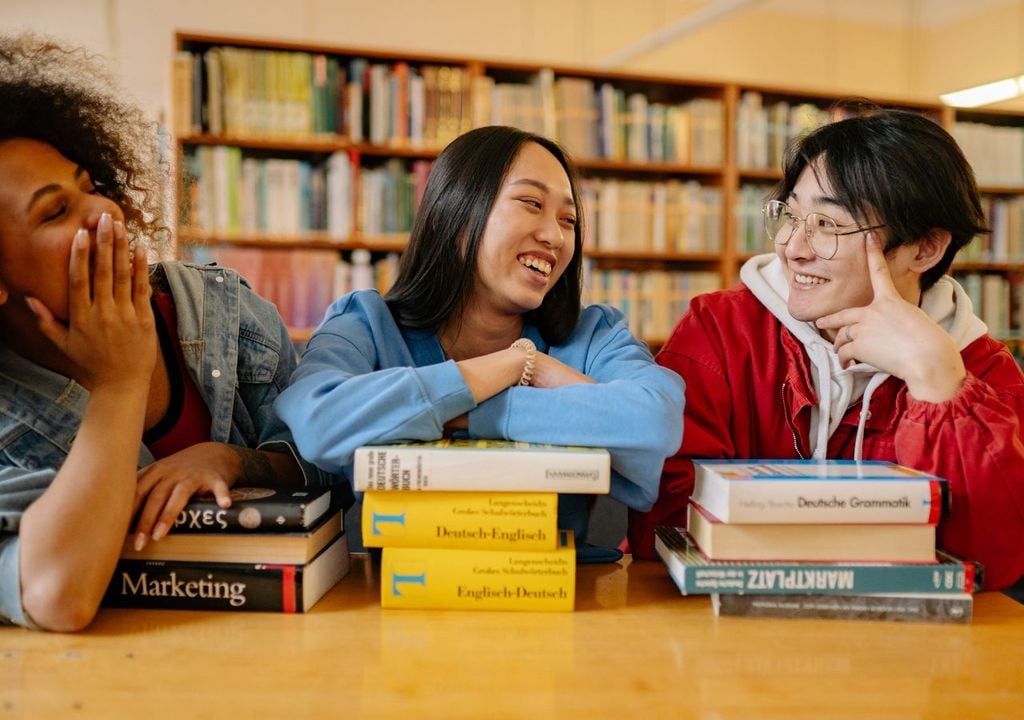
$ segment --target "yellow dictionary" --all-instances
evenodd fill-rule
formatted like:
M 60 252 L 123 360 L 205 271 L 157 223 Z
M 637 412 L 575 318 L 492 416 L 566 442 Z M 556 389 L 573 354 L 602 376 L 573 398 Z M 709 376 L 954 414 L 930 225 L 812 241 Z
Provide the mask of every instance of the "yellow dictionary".
M 572 531 L 559 530 L 559 548 L 548 551 L 388 548 L 383 549 L 381 572 L 381 605 L 386 608 L 410 608 L 531 611 L 572 611 L 574 607 L 575 583 L 575 549 Z
M 557 546 L 557 493 L 420 492 L 414 491 L 369 491 L 364 494 L 362 513 L 363 544 L 368 547 L 394 547 L 543 550 L 554 550 Z

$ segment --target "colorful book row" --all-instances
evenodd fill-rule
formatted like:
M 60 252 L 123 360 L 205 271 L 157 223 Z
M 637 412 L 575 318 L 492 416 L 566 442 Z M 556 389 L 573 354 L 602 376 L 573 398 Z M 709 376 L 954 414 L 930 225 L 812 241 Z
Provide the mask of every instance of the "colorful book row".
M 509 124 L 558 139 L 577 157 L 639 162 L 656 162 L 717 167 L 724 162 L 724 102 L 715 98 L 694 98 L 663 102 L 607 82 L 597 84 L 589 78 L 555 76 L 551 69 L 541 69 L 523 81 L 506 81 L 486 75 L 473 76 L 468 69 L 455 65 L 376 62 L 360 57 L 337 57 L 324 54 L 262 50 L 223 46 L 199 51 L 179 50 L 173 61 L 174 129 L 179 136 L 206 134 L 240 137 L 299 137 L 327 133 L 380 146 L 439 148 L 470 128 L 493 124 Z
M 1009 275 L 977 273 L 955 273 L 955 276 L 971 299 L 975 313 L 985 322 L 993 336 L 1000 337 L 1019 335 L 1024 329 L 1024 277 L 1018 274 Z
M 640 338 L 662 341 L 668 338 L 676 324 L 685 312 L 692 298 L 700 294 L 720 289 L 722 281 L 719 273 L 711 271 L 665 271 L 601 270 L 589 262 L 585 266 L 585 303 L 604 303 L 620 309 L 627 317 L 631 331 Z
M 184 161 L 187 168 L 182 191 L 184 227 L 191 231 L 223 234 L 274 235 L 321 231 L 338 240 L 346 240 L 356 231 L 369 235 L 408 233 L 432 164 L 425 160 L 403 161 L 394 157 L 378 167 L 363 167 L 347 153 L 335 152 L 322 162 L 293 159 L 254 157 L 233 146 L 198 146 L 186 152 Z
M 720 188 L 702 185 L 695 181 L 648 182 L 611 179 L 586 179 L 581 184 L 582 200 L 585 214 L 586 247 L 603 251 L 630 251 L 676 253 L 720 253 L 723 243 L 723 196 Z
M 295 328 L 312 328 L 321 322 L 330 303 L 351 291 L 374 288 L 384 294 L 390 288 L 397 273 L 399 257 L 396 253 L 389 253 L 374 260 L 368 250 L 354 250 L 345 257 L 333 250 L 314 250 L 260 249 L 225 246 L 193 246 L 184 247 L 186 258 L 192 262 L 205 263 L 214 262 L 237 271 L 245 278 L 257 293 L 274 303 L 287 326 Z

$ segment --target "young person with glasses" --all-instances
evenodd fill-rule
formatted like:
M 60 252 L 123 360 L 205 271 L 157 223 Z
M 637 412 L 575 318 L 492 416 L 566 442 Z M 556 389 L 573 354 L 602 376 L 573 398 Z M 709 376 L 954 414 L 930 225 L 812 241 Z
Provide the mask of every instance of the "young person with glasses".
M 775 253 L 754 257 L 742 266 L 740 287 L 695 298 L 656 360 L 679 373 L 687 383 L 684 445 L 665 465 L 659 499 L 650 513 L 631 513 L 629 537 L 634 554 L 653 558 L 653 528 L 660 524 L 685 525 L 685 508 L 693 487 L 693 458 L 835 458 L 895 461 L 948 479 L 953 507 L 939 525 L 939 546 L 984 563 L 986 588 L 1006 588 L 1024 575 L 1024 376 L 1007 348 L 990 336 L 963 289 L 947 274 L 956 252 L 986 228 L 973 172 L 955 142 L 940 126 L 918 114 L 881 110 L 821 127 L 790 148 L 780 185 L 763 209 L 765 229 Z

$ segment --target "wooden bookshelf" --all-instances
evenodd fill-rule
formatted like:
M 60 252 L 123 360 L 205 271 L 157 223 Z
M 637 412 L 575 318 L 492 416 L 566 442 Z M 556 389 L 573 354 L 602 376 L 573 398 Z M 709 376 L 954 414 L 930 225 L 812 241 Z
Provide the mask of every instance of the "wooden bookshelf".
M 180 234 L 178 240 L 182 246 L 214 246 L 221 245 L 262 249 L 287 250 L 301 250 L 324 249 L 342 252 L 362 249 L 374 252 L 400 252 L 404 250 L 408 237 L 404 235 L 365 236 L 353 235 L 345 240 L 334 239 L 321 232 L 311 232 L 298 235 L 260 235 L 202 234 L 189 232 Z
M 191 53 L 193 77 L 205 83 L 188 93 L 188 103 L 201 105 L 212 97 L 207 52 L 224 48 L 261 53 L 255 62 L 271 65 L 279 59 L 264 52 L 288 54 L 316 70 L 306 76 L 306 84 L 312 110 L 332 116 L 318 92 L 321 68 L 362 69 L 361 82 L 367 86 L 358 134 L 340 119 L 329 129 L 315 123 L 304 131 L 231 130 L 221 117 L 220 132 L 211 132 L 211 111 L 190 113 L 187 128 L 176 127 L 180 207 L 192 207 L 192 190 L 183 181 L 196 165 L 197 153 L 234 153 L 232 162 L 283 160 L 305 163 L 302 173 L 316 172 L 333 157 L 344 157 L 350 165 L 351 230 L 338 233 L 319 229 L 268 232 L 180 223 L 177 235 L 182 253 L 210 256 L 224 251 L 274 254 L 275 263 L 284 264 L 282 252 L 317 253 L 306 265 L 325 272 L 329 256 L 346 261 L 363 250 L 371 253 L 373 263 L 395 262 L 388 256 L 403 251 L 408 230 L 368 231 L 359 213 L 372 202 L 363 174 L 372 171 L 425 180 L 424 168 L 450 139 L 480 123 L 483 109 L 501 107 L 517 107 L 517 93 L 540 92 L 535 114 L 550 122 L 546 128 L 530 128 L 554 137 L 573 153 L 583 182 L 583 197 L 590 227 L 585 250 L 591 272 L 614 273 L 668 273 L 705 282 L 710 272 L 722 288 L 737 283 L 740 265 L 754 254 L 770 250 L 760 236 L 759 198 L 782 177 L 777 155 L 785 141 L 751 109 L 766 108 L 781 117 L 783 111 L 825 118 L 838 97 L 826 91 L 682 78 L 672 76 L 490 60 L 485 58 L 419 54 L 400 51 L 179 32 L 175 41 L 177 66 L 182 51 Z M 712 236 L 647 245 L 620 228 L 621 238 L 603 236 L 601 194 L 616 186 L 638 192 L 684 187 L 698 194 L 708 215 L 699 222 Z M 396 100 L 413 97 L 413 84 L 436 74 L 435 96 L 425 90 L 426 113 L 438 112 L 433 129 L 419 137 L 402 133 L 403 122 L 414 123 L 415 111 L 381 135 L 375 123 L 373 72 L 396 82 Z M 870 98 L 876 104 L 921 112 L 952 131 L 960 121 L 1024 129 L 1024 113 L 965 111 L 897 98 Z M 1010 258 L 971 257 L 953 267 L 956 273 L 994 274 L 1013 279 L 1022 273 L 1022 265 Z M 613 140 L 598 124 L 582 134 L 572 121 L 581 112 L 591 118 L 610 108 L 623 136 Z M 1024 179 L 1012 182 L 983 182 L 985 197 L 1011 202 L 1024 197 Z M 657 155 L 669 145 L 684 128 L 689 145 L 673 159 Z M 629 144 L 639 125 L 632 125 L 641 110 L 646 113 L 641 153 Z M 263 108 L 267 117 L 278 115 L 259 104 L 267 98 L 256 93 L 241 100 Z M 583 112 L 575 103 L 589 87 L 592 97 Z M 334 112 L 340 117 L 353 109 L 335 98 Z M 646 336 L 666 338 L 672 328 L 659 328 Z M 305 329 L 319 321 L 307 318 L 293 325 Z M 606 153 L 607 145 L 623 145 L 624 152 Z M 445 73 L 449 94 L 437 90 Z M 1008 343 L 1019 345 L 1013 331 L 1004 334 Z M 766 157 L 757 143 L 773 144 Z M 610 275 L 603 283 L 616 283 L 624 276 Z M 647 219 L 646 232 L 656 233 L 655 224 Z M 308 336 L 308 331 L 295 330 L 297 340 Z M 752 129 L 768 137 L 750 139 Z M 580 147 L 596 147 L 603 152 L 580 151 Z M 181 102 L 181 91 L 175 93 L 175 109 Z M 687 112 L 687 121 L 669 125 Z
M 485 59 L 411 54 L 400 51 L 281 42 L 275 40 L 178 33 L 175 48 L 192 54 L 191 79 L 200 78 L 200 85 L 188 93 L 189 102 L 204 111 L 190 114 L 183 128 L 174 114 L 180 179 L 211 167 L 201 165 L 215 153 L 230 157 L 230 170 L 217 169 L 239 186 L 240 163 L 281 159 L 307 164 L 302 173 L 334 156 L 345 155 L 352 165 L 352 229 L 331 233 L 316 223 L 303 223 L 303 229 L 264 231 L 229 223 L 195 223 L 195 216 L 183 217 L 177 233 L 182 253 L 210 259 L 230 253 L 234 262 L 240 253 L 274 253 L 272 263 L 278 268 L 289 261 L 280 252 L 321 253 L 311 265 L 323 271 L 328 251 L 347 261 L 353 252 L 369 250 L 375 264 L 404 249 L 407 229 L 389 233 L 367 232 L 356 215 L 370 203 L 362 172 L 434 159 L 451 138 L 473 127 L 471 101 L 488 96 L 497 106 L 501 93 L 522 91 L 539 82 L 549 82 L 548 92 L 567 90 L 572 82 L 590 84 L 612 99 L 617 123 L 627 107 L 621 103 L 636 103 L 652 117 L 661 117 L 667 134 L 670 114 L 701 103 L 700 132 L 713 143 L 691 144 L 696 114 L 685 119 L 686 139 L 666 155 L 667 135 L 655 143 L 645 138 L 639 152 L 628 142 L 637 136 L 635 127 L 608 141 L 624 145 L 618 153 L 577 151 L 577 164 L 587 192 L 595 193 L 616 182 L 636 194 L 661 185 L 679 194 L 672 201 L 705 203 L 702 193 L 711 190 L 712 211 L 699 221 L 712 240 L 690 238 L 680 247 L 673 236 L 662 253 L 637 241 L 623 228 L 627 242 L 598 234 L 609 226 L 597 221 L 590 228 L 586 250 L 589 273 L 611 273 L 591 286 L 595 289 L 620 283 L 624 273 L 658 273 L 662 285 L 666 275 L 697 273 L 705 284 L 709 275 L 719 277 L 715 287 L 731 282 L 735 264 L 726 240 L 729 122 L 726 96 L 733 91 L 727 84 L 632 73 L 601 72 L 590 69 L 489 61 Z M 440 91 L 433 102 L 447 106 L 460 120 L 444 135 L 374 137 L 374 86 L 362 94 L 363 114 L 358 132 L 344 122 L 323 126 L 314 123 L 304 132 L 227 121 L 230 107 L 253 102 L 271 117 L 259 80 L 252 84 L 260 62 L 280 73 L 292 57 L 270 53 L 299 54 L 306 65 L 334 61 L 339 71 L 361 67 L 363 84 L 372 82 L 375 63 L 398 77 L 400 72 L 426 80 L 428 68 L 457 77 L 460 91 L 447 98 Z M 244 90 L 253 96 L 235 97 L 227 77 L 231 72 L 253 72 Z M 190 212 L 197 206 L 194 186 L 179 185 L 179 204 Z M 260 52 L 244 57 L 257 65 L 228 64 L 223 49 Z M 646 335 L 666 338 L 672 327 L 661 327 Z M 299 329 L 313 324 L 308 317 L 289 321 Z M 317 82 L 310 74 L 308 93 L 316 94 Z M 474 83 L 490 88 L 490 96 L 479 94 Z M 448 122 L 442 111 L 435 123 Z M 549 136 L 559 133 L 530 128 Z M 571 147 L 573 139 L 564 137 L 560 139 Z M 558 124 L 570 115 L 553 117 Z M 220 156 L 210 162 L 224 163 Z
M 962 251 L 952 270 L 971 296 L 976 311 L 987 324 L 992 335 L 1009 346 L 1019 358 L 1024 358 L 1024 243 L 1024 112 L 998 110 L 950 108 L 946 124 L 958 141 L 975 170 L 981 192 L 988 225 L 992 232 L 979 238 Z

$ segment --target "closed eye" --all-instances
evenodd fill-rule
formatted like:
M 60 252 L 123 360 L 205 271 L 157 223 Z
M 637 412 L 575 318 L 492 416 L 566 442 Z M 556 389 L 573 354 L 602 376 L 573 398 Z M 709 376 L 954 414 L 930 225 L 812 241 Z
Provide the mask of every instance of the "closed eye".
M 42 223 L 51 222 L 60 218 L 65 214 L 68 208 L 68 204 L 66 200 L 60 200 L 48 209 L 42 217 Z

